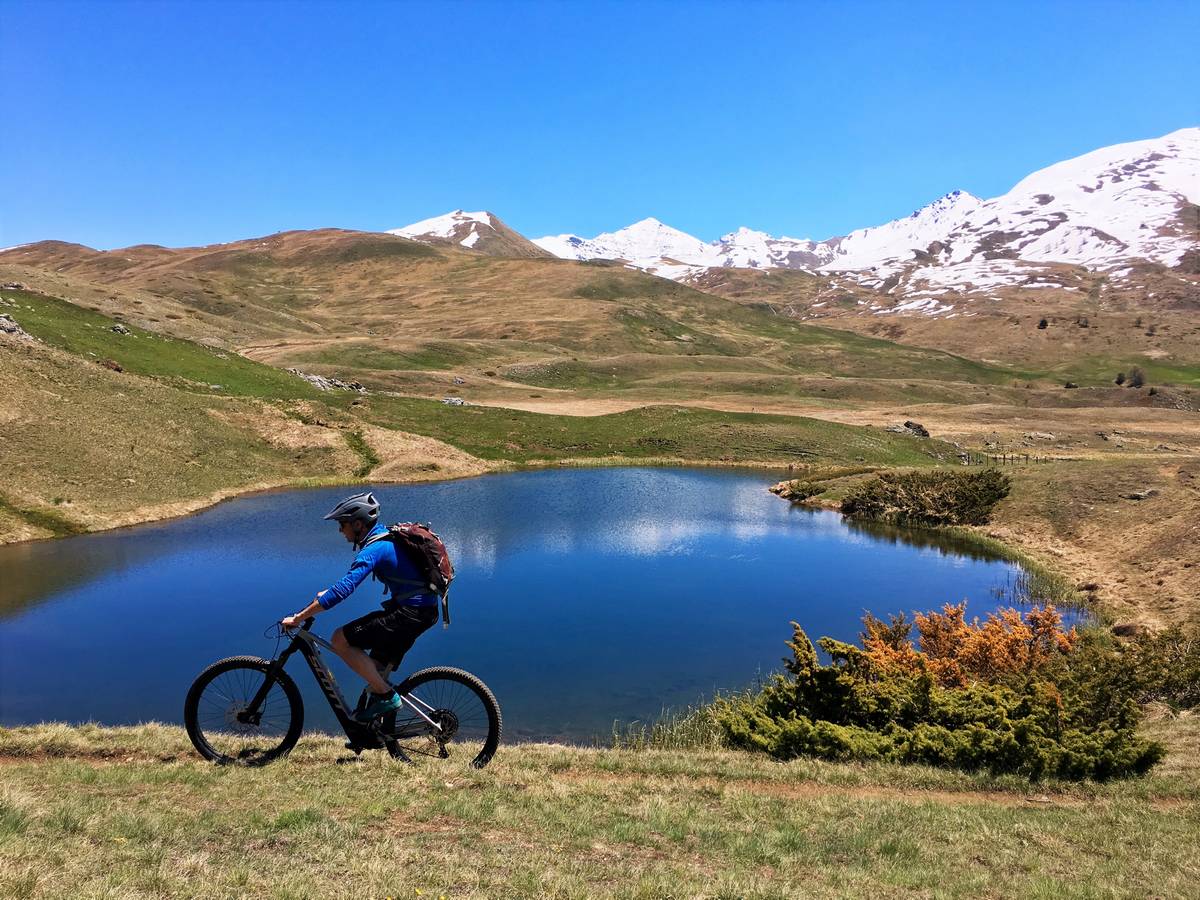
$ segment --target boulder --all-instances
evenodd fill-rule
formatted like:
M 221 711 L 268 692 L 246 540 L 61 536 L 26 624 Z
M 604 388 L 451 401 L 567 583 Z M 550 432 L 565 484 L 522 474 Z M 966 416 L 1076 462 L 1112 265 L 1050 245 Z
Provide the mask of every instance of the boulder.
M 124 336 L 131 335 L 132 331 L 124 325 L 120 323 L 116 323 L 109 328 L 113 332 Z
M 910 420 L 900 424 L 888 426 L 886 430 L 893 433 L 906 434 L 925 438 L 929 438 L 929 432 L 919 423 Z

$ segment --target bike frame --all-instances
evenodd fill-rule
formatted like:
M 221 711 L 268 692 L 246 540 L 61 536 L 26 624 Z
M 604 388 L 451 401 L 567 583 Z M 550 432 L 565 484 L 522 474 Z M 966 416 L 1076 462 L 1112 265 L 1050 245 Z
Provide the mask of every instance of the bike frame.
M 351 743 L 365 748 L 383 746 L 385 739 L 404 735 L 384 735 L 377 728 L 355 720 L 335 677 L 321 655 L 321 646 L 336 653 L 330 643 L 310 631 L 313 621 L 310 617 L 301 628 L 290 632 L 291 641 L 286 649 L 273 661 L 262 686 L 251 701 L 245 713 L 253 717 L 265 701 L 276 673 L 281 670 L 292 655 L 299 651 L 307 663 L 331 708 Z M 435 711 L 433 707 L 411 694 L 399 693 L 401 701 L 426 723 L 435 735 L 443 729 L 427 714 Z M 380 671 L 385 680 L 394 670 L 393 666 Z

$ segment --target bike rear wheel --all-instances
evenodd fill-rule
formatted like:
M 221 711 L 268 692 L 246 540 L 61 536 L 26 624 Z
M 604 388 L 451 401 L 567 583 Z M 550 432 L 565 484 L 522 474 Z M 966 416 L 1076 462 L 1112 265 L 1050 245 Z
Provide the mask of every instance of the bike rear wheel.
M 501 736 L 502 722 L 499 705 L 489 688 L 477 677 L 459 668 L 435 667 L 416 672 L 396 687 L 405 700 L 403 709 L 385 719 L 381 732 L 393 756 L 426 756 L 460 759 L 477 768 L 485 767 L 495 754 Z
M 196 678 L 185 700 L 184 719 L 189 738 L 202 756 L 216 763 L 254 766 L 266 764 L 288 753 L 295 745 L 303 729 L 303 706 L 299 691 L 293 680 L 282 669 L 273 675 L 264 700 L 254 709 L 250 709 L 251 703 L 263 686 L 273 662 L 255 657 L 233 657 L 213 663 Z

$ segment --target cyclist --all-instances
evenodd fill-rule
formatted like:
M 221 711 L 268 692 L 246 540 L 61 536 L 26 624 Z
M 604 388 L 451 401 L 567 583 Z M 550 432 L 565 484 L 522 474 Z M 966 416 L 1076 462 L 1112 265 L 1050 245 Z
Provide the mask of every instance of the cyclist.
M 366 680 L 372 694 L 364 709 L 356 714 L 357 720 L 366 722 L 400 708 L 401 702 L 397 693 L 381 674 L 382 669 L 398 665 L 419 636 L 437 622 L 439 597 L 429 590 L 415 592 L 412 586 L 423 581 L 421 574 L 403 551 L 386 538 L 388 528 L 378 521 L 379 505 L 372 492 L 355 494 L 337 504 L 323 519 L 337 521 L 341 533 L 357 552 L 348 572 L 330 587 L 320 592 L 305 609 L 281 620 L 284 627 L 298 627 L 306 619 L 332 608 L 346 598 L 370 574 L 383 583 L 388 595 L 382 609 L 353 620 L 333 632 L 331 643 L 334 650 L 352 669 Z

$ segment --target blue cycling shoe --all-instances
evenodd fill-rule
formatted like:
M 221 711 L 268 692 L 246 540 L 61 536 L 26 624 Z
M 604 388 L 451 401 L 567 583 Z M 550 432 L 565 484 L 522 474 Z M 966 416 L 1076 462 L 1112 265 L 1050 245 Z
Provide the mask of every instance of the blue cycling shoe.
M 393 689 L 389 694 L 383 695 L 371 693 L 369 703 L 361 710 L 354 714 L 354 719 L 359 722 L 365 724 L 375 719 L 400 709 L 402 702 L 397 692 Z

